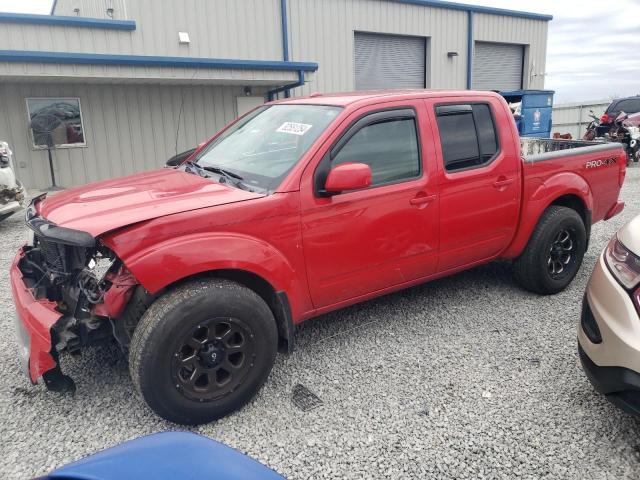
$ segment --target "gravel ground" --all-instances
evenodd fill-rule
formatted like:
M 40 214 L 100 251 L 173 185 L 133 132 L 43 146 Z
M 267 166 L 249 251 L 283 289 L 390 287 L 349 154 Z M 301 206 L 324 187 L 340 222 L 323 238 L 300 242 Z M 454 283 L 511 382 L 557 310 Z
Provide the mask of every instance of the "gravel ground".
M 218 422 L 192 429 L 251 455 L 290 478 L 554 478 L 610 479 L 640 478 L 640 422 L 622 413 L 594 392 L 580 369 L 576 348 L 576 327 L 582 294 L 595 259 L 613 233 L 640 210 L 640 168 L 629 170 L 623 196 L 628 206 L 620 216 L 594 227 L 591 246 L 581 272 L 568 290 L 554 297 L 540 297 L 521 291 L 512 280 L 508 263 L 493 264 L 318 318 L 299 327 L 297 352 L 288 357 L 280 355 L 266 386 L 248 407 Z M 25 237 L 19 214 L 0 224 L 0 272 L 0 470 L 2 478 L 29 478 L 98 450 L 145 434 L 179 428 L 154 416 L 134 394 L 125 359 L 115 347 L 88 352 L 79 358 L 63 358 L 63 369 L 77 381 L 76 397 L 48 393 L 43 386 L 32 387 L 20 372 L 14 343 L 13 310 L 7 272 L 12 256 Z M 323 404 L 305 412 L 292 403 L 292 390 L 300 383 L 319 397 Z

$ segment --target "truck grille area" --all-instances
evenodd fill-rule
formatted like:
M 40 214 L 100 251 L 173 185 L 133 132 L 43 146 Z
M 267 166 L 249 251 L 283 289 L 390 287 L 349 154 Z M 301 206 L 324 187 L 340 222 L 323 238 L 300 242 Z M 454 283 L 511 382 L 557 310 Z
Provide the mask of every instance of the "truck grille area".
M 66 258 L 66 249 L 64 245 L 38 238 L 38 245 L 41 251 L 43 260 L 45 264 L 46 269 L 54 273 L 62 275 L 69 273 L 67 266 L 68 266 L 68 262 Z

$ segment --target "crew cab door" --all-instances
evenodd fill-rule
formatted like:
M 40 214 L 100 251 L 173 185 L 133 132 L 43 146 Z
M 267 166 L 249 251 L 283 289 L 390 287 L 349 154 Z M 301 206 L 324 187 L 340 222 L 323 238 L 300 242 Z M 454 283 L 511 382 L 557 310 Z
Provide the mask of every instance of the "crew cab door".
M 514 134 L 513 120 L 500 101 L 493 98 L 479 97 L 477 101 L 468 98 L 461 102 L 449 102 L 425 101 L 434 117 L 434 123 L 440 143 L 438 165 L 440 169 L 439 182 L 441 223 L 440 228 L 440 250 L 438 271 L 443 272 L 495 258 L 506 249 L 515 235 L 519 216 L 521 189 L 521 167 L 520 150 Z
M 332 305 L 434 273 L 437 265 L 438 225 L 438 205 L 433 142 L 429 132 L 423 101 L 390 102 L 361 109 L 350 115 L 318 152 L 303 175 L 301 186 L 301 215 L 304 252 L 311 298 L 316 308 Z M 372 183 L 369 188 L 327 196 L 322 194 L 322 188 L 330 168 L 346 162 L 365 163 L 371 167 Z

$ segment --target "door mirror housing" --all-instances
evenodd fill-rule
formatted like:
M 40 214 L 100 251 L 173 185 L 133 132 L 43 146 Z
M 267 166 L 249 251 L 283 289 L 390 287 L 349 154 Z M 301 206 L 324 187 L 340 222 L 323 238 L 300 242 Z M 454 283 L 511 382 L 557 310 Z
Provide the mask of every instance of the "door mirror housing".
M 329 195 L 336 194 L 347 191 L 362 189 L 369 187 L 372 181 L 372 173 L 369 165 L 362 163 L 344 163 L 332 168 L 329 173 L 325 182 L 324 193 Z
M 168 167 L 175 167 L 180 165 L 186 160 L 192 156 L 200 152 L 200 151 L 208 142 L 201 142 L 197 148 L 193 148 L 180 153 L 174 156 L 167 160 L 165 165 Z

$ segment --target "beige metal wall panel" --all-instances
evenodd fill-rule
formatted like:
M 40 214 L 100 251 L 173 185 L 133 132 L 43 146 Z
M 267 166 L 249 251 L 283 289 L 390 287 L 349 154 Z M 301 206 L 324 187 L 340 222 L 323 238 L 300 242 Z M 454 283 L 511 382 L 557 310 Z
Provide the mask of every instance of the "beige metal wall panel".
M 281 35 L 280 0 L 125 0 L 113 1 L 121 5 L 118 10 L 126 10 L 126 19 L 136 21 L 136 31 L 124 31 L 54 26 L 5 24 L 0 28 L 0 49 L 11 48 L 54 51 L 217 58 L 268 60 L 283 60 Z M 82 3 L 81 16 L 95 16 L 90 14 L 104 10 L 105 0 L 60 0 L 55 14 L 68 15 L 74 3 Z M 178 43 L 178 32 L 189 32 L 190 41 L 188 45 Z M 15 44 L 23 45 L 14 47 L 8 46 L 12 36 Z
M 188 149 L 207 139 L 237 117 L 236 98 L 243 95 L 242 87 L 216 86 L 200 86 L 48 84 L 26 83 L 17 84 L 1 83 L 0 88 L 0 103 L 3 113 L 0 117 L 0 139 L 8 141 L 14 151 L 18 175 L 28 188 L 44 188 L 50 185 L 47 155 L 45 150 L 34 150 L 31 145 L 25 99 L 29 97 L 80 97 L 86 147 L 55 149 L 54 156 L 58 183 L 66 187 L 159 167 L 176 152 L 176 129 L 180 118 L 180 128 L 177 145 L 178 152 Z M 263 90 L 254 89 L 253 95 L 264 93 Z M 180 106 L 184 95 L 184 105 L 180 116 Z
M 587 125 L 593 120 L 588 116 L 591 109 L 597 117 L 600 118 L 611 102 L 608 100 L 601 101 L 597 101 L 578 103 L 571 103 L 554 105 L 552 115 L 552 132 L 561 134 L 570 133 L 574 139 L 581 138 L 585 134 Z
M 110 18 L 120 20 L 127 19 L 127 0 L 58 0 L 55 5 L 55 9 L 54 14 L 61 16 L 78 16 L 96 18 Z M 112 14 L 108 14 L 108 9 L 112 9 Z
M 474 18 L 474 40 L 476 41 L 521 44 L 525 46 L 525 54 L 523 74 L 523 88 L 534 89 L 544 89 L 544 79 L 546 60 L 548 21 L 517 17 L 483 14 L 475 13 Z
M 295 90 L 295 95 L 306 94 L 315 91 L 327 92 L 348 91 L 355 89 L 354 70 L 354 31 L 427 37 L 427 86 L 434 88 L 464 88 L 466 84 L 467 12 L 438 8 L 432 8 L 383 0 L 288 0 L 289 33 L 291 60 L 318 62 L 319 68 L 314 79 L 304 87 Z M 449 51 L 457 52 L 459 56 L 452 58 L 446 56 Z

